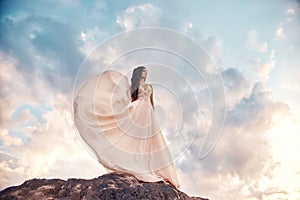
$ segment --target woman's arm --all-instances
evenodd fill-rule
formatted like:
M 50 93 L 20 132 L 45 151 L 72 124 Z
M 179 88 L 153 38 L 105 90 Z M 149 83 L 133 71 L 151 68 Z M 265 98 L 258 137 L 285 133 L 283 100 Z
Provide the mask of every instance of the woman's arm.
M 153 89 L 152 85 L 150 85 L 151 89 L 150 101 L 152 105 L 154 111 L 154 107 L 153 94 Z

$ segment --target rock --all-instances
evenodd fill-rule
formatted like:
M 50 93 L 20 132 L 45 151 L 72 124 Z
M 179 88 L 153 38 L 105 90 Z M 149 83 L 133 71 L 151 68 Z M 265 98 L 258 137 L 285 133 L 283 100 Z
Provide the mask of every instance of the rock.
M 190 197 L 186 194 L 176 189 L 170 184 L 162 181 L 153 183 L 140 181 L 130 174 L 120 173 L 111 173 L 89 180 L 81 179 L 69 179 L 66 181 L 58 179 L 33 179 L 25 181 L 22 185 L 10 187 L 0 191 L 0 199 L 6 200 L 29 199 L 34 200 L 51 199 L 78 200 L 76 199 L 89 200 L 137 200 L 135 199 L 142 200 L 171 200 L 208 200 L 200 197 Z

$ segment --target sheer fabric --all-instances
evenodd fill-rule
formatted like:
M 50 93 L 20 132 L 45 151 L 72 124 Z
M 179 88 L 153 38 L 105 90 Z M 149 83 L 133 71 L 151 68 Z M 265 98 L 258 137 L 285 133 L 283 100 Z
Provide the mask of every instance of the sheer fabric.
M 74 118 L 75 124 L 82 138 L 93 151 L 102 165 L 109 170 L 129 173 L 144 181 L 153 182 L 164 180 L 168 181 L 178 188 L 179 186 L 175 167 L 172 158 L 155 117 L 153 109 L 150 100 L 152 89 L 151 85 L 146 84 L 139 87 L 138 98 L 135 102 L 131 102 L 130 87 L 127 77 L 116 71 L 107 71 L 92 77 L 85 82 L 76 93 L 74 100 Z

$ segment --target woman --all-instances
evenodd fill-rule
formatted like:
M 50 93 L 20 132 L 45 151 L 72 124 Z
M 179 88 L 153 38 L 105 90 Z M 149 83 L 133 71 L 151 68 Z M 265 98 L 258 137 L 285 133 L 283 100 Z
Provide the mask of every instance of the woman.
M 106 71 L 89 79 L 77 92 L 74 101 L 74 118 L 75 124 L 81 136 L 96 156 L 99 162 L 108 170 L 130 173 L 142 181 L 153 182 L 164 180 L 179 188 L 175 167 L 171 156 L 154 115 L 153 90 L 152 86 L 146 83 L 147 71 L 145 67 L 141 66 L 134 69 L 131 80 L 131 88 L 129 85 L 127 78 L 119 72 L 113 71 Z

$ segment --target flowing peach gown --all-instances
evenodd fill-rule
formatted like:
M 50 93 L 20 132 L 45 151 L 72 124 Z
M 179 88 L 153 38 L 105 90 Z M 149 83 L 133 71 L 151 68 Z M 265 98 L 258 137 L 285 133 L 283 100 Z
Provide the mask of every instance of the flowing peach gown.
M 109 170 L 129 173 L 143 181 L 154 182 L 162 180 L 166 180 L 173 184 L 177 188 L 179 188 L 179 183 L 177 178 L 176 169 L 169 151 L 155 117 L 153 109 L 150 100 L 150 96 L 152 92 L 152 87 L 148 84 L 139 87 L 138 98 L 135 102 L 131 102 L 130 87 L 127 77 L 116 71 L 106 71 L 102 73 L 92 77 L 85 82 L 76 93 L 74 100 L 74 118 L 75 124 L 82 138 L 95 154 L 102 165 Z

